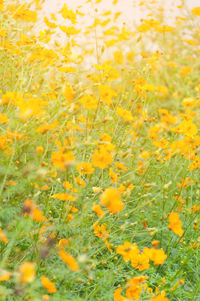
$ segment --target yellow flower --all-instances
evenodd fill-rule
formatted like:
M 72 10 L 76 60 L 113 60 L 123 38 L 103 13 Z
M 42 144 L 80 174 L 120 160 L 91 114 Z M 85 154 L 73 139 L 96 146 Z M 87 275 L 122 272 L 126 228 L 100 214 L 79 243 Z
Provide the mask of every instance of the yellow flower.
M 104 211 L 102 210 L 101 206 L 95 203 L 93 203 L 93 205 L 92 209 L 96 214 L 99 218 L 100 217 L 104 215 Z
M 60 13 L 61 13 L 63 18 L 65 19 L 69 19 L 74 25 L 76 22 L 76 15 L 70 8 L 69 10 L 66 3 L 65 3 L 62 8 L 59 12 Z
M 4 243 L 8 243 L 8 240 L 6 236 L 0 227 L 0 240 L 4 242 Z
M 66 83 L 64 89 L 63 95 L 66 99 L 68 103 L 70 103 L 74 100 L 75 96 L 75 92 L 72 86 L 73 85 L 71 85 L 68 83 Z
M 134 121 L 134 119 L 130 111 L 124 109 L 120 107 L 117 107 L 116 113 L 118 113 L 116 114 L 125 120 L 123 121 L 132 122 Z
M 195 7 L 192 11 L 193 14 L 197 16 L 200 16 L 200 7 Z
M 98 101 L 94 96 L 90 95 L 84 95 L 86 96 L 82 96 L 79 100 L 79 101 L 83 106 L 85 108 L 90 110 L 94 110 L 97 109 L 98 103 Z
M 92 161 L 94 166 L 97 167 L 101 168 L 102 169 L 108 168 L 108 166 L 111 162 L 112 164 L 113 159 L 112 155 L 109 152 L 101 150 L 102 151 L 95 150 L 95 152 L 92 156 Z
M 77 164 L 77 169 L 81 175 L 86 175 L 93 174 L 94 170 L 94 168 L 93 168 L 91 163 L 83 162 Z
M 101 203 L 104 206 L 112 213 L 115 214 L 121 211 L 123 211 L 122 210 L 124 206 L 122 201 L 121 200 L 121 196 L 117 189 L 110 187 L 111 188 L 107 188 L 100 197 Z
M 0 113 L 0 123 L 7 124 L 8 122 L 8 118 L 6 114 Z
M 86 184 L 80 177 L 76 177 L 75 180 L 77 184 L 78 185 L 82 187 L 83 188 L 87 187 L 86 186 Z
M 55 199 L 56 198 L 63 201 L 74 201 L 75 199 L 75 197 L 67 193 L 58 193 L 51 196 L 51 197 Z
M 43 146 L 39 146 L 36 148 L 39 155 L 42 155 L 44 151 L 44 150 Z
M 74 162 L 75 158 L 73 153 L 71 152 L 67 152 L 65 153 L 63 149 L 61 149 L 57 152 L 54 152 L 53 151 L 51 160 L 54 166 L 63 170 L 66 170 L 69 165 Z
M 10 279 L 11 274 L 12 273 L 4 270 L 0 270 L 0 282 L 6 281 Z
M 33 282 L 35 278 L 35 267 L 34 263 L 30 262 L 23 262 L 19 267 L 19 277 L 21 282 L 25 284 L 28 283 Z
M 100 97 L 104 103 L 105 102 L 108 106 L 109 105 L 112 103 L 112 99 L 113 97 L 117 97 L 117 93 L 110 87 L 106 85 L 100 85 L 98 88 L 100 96 Z

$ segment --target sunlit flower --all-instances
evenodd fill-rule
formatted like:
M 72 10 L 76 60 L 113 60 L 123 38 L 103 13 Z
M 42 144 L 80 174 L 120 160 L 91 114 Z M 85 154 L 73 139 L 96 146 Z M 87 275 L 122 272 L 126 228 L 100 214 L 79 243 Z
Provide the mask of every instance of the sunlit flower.
M 119 191 L 118 193 L 117 189 L 110 187 L 111 188 L 107 188 L 100 197 L 101 203 L 104 206 L 112 213 L 115 214 L 122 211 L 122 210 L 124 206 L 123 202 L 121 201 L 121 197 Z
M 35 277 L 35 267 L 34 263 L 30 262 L 23 262 L 19 267 L 19 277 L 21 282 L 24 283 L 29 283 L 34 281 Z

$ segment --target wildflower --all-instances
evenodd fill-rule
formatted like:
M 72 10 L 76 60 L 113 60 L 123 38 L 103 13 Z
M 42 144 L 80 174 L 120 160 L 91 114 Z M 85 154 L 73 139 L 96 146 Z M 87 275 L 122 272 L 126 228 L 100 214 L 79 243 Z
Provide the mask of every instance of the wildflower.
M 126 295 L 131 301 L 133 297 L 135 300 L 139 300 L 140 299 L 140 295 L 142 291 L 142 285 L 139 284 L 143 282 L 144 282 L 144 281 L 149 278 L 145 276 L 141 276 L 133 278 L 127 283 Z
M 126 171 L 129 169 L 125 166 L 124 165 L 124 164 L 120 162 L 115 162 L 116 167 L 120 170 Z
M 114 301 L 128 301 L 128 299 L 122 296 L 121 293 L 121 288 L 119 288 L 115 290 L 114 293 Z
M 50 281 L 47 277 L 43 276 L 41 276 L 41 279 L 43 287 L 46 288 L 49 293 L 54 293 L 56 292 L 56 288 L 53 282 Z
M 118 116 L 119 116 L 125 120 L 123 121 L 132 122 L 134 121 L 134 119 L 130 111 L 124 109 L 120 107 L 117 107 L 117 111 L 116 111 Z
M 6 281 L 10 279 L 11 273 L 11 272 L 4 270 L 0 270 L 0 282 Z
M 130 261 L 133 257 L 137 258 L 140 252 L 140 251 L 137 246 L 138 245 L 134 244 L 133 245 L 129 242 L 125 241 L 123 245 L 119 245 L 116 250 L 117 253 L 123 256 L 123 260 L 126 261 Z
M 65 84 L 65 85 L 63 94 L 69 104 L 74 100 L 75 96 L 75 92 L 72 86 L 73 85 L 71 85 L 68 83 Z
M 176 234 L 180 236 L 182 236 L 184 232 L 182 228 L 182 224 L 179 218 L 179 214 L 173 211 L 172 211 L 169 216 L 169 220 L 170 224 L 169 223 L 168 228 L 174 232 Z
M 86 184 L 80 177 L 76 177 L 75 180 L 77 184 L 78 185 L 83 188 L 87 187 L 86 186 Z
M 194 9 L 193 7 L 192 13 L 197 16 L 200 16 L 200 7 L 195 7 Z
M 183 78 L 187 76 L 192 70 L 192 68 L 190 67 L 185 66 L 181 68 L 180 72 L 180 76 Z
M 153 296 L 150 301 L 169 301 L 169 300 L 166 296 L 165 298 L 166 294 L 163 290 L 160 295 L 159 293 L 157 296 Z
M 17 20 L 18 19 L 24 20 L 26 22 L 36 22 L 37 18 L 37 13 L 34 11 L 30 10 L 26 8 L 25 4 L 21 4 L 16 8 L 18 9 L 14 9 L 14 12 L 11 6 L 10 5 L 10 9 L 13 14 L 13 18 Z
M 123 55 L 121 51 L 115 51 L 114 54 L 114 58 L 115 62 L 121 65 L 123 64 Z
M 112 103 L 112 99 L 113 97 L 117 97 L 117 93 L 110 87 L 106 85 L 100 85 L 98 88 L 100 96 L 100 97 L 104 103 L 107 103 L 105 104 L 110 105 Z
M 38 146 L 36 149 L 39 155 L 42 155 L 44 151 L 44 150 L 43 146 Z
M 68 8 L 66 3 L 65 3 L 62 8 L 59 12 L 60 13 L 61 13 L 63 18 L 66 19 L 70 20 L 74 25 L 76 22 L 76 14 L 73 12 L 74 11 Z
M 107 188 L 100 197 L 101 203 L 104 206 L 112 213 L 115 214 L 122 211 L 122 210 L 124 206 L 123 202 L 121 200 L 121 196 L 117 189 L 110 187 L 111 188 Z
M 94 96 L 90 95 L 84 95 L 86 96 L 82 96 L 81 99 L 80 97 L 78 101 L 82 104 L 84 108 L 91 110 L 93 110 L 97 109 L 98 105 L 98 101 Z
M 0 240 L 4 242 L 4 243 L 8 243 L 8 240 L 6 236 L 0 227 Z
M 57 198 L 58 199 L 64 201 L 74 201 L 75 199 L 75 197 L 67 193 L 58 193 L 51 196 L 51 197 L 55 199 Z
M 96 236 L 103 239 L 104 240 L 106 240 L 109 234 L 109 231 L 107 231 L 106 226 L 105 224 L 100 225 L 97 223 L 95 223 L 93 227 L 94 227 L 94 231 Z
M 8 122 L 8 118 L 6 114 L 0 113 L 0 123 L 7 124 Z
M 104 215 L 104 211 L 102 210 L 101 206 L 95 203 L 93 203 L 93 205 L 92 210 L 96 213 L 98 217 L 102 217 Z
M 38 133 L 45 134 L 47 131 L 52 130 L 58 127 L 59 125 L 58 121 L 56 119 L 53 123 L 49 124 L 44 124 L 36 129 L 37 134 Z
M 138 255 L 137 257 L 133 256 L 132 256 L 131 260 L 131 264 L 134 268 L 138 268 L 140 272 L 141 271 L 145 270 L 149 268 L 149 256 L 143 252 L 139 254 Z
M 67 265 L 70 269 L 74 271 L 78 271 L 79 269 L 78 265 L 76 261 L 73 256 L 67 253 L 66 253 L 64 249 L 61 249 L 58 253 L 61 258 Z
M 28 199 L 26 200 L 25 201 L 23 207 L 23 212 L 25 216 L 29 216 L 34 220 L 38 222 L 42 222 L 46 219 L 45 218 L 43 214 L 37 207 L 35 203 Z
M 63 183 L 63 187 L 67 189 L 67 190 L 71 190 L 73 188 L 73 184 L 69 183 L 68 181 L 64 181 Z
M 155 247 L 157 247 L 159 243 L 159 240 L 154 240 L 156 241 L 152 241 L 152 245 Z
M 117 183 L 119 175 L 120 174 L 116 174 L 113 170 L 113 168 L 109 168 L 109 176 L 111 177 L 111 181 L 113 184 Z
M 94 229 L 95 235 L 103 240 L 107 247 L 110 252 L 112 253 L 114 251 L 111 249 L 111 245 L 107 240 L 110 231 L 107 231 L 106 226 L 105 224 L 99 225 L 97 222 L 93 225 Z
M 52 29 L 55 29 L 57 26 L 57 24 L 53 22 L 50 22 L 48 18 L 46 17 L 44 17 L 44 21 L 47 26 Z
M 156 249 L 152 248 L 148 250 L 151 251 L 146 253 L 150 255 L 149 258 L 153 261 L 155 265 L 159 265 L 164 263 L 164 262 L 167 257 L 167 256 L 164 251 L 163 249 Z
M 88 175 L 93 174 L 94 170 L 94 168 L 93 168 L 91 163 L 83 162 L 77 164 L 77 169 L 81 175 Z
M 95 152 L 92 156 L 92 160 L 93 164 L 95 167 L 100 167 L 98 168 L 104 169 L 108 167 L 108 164 L 112 163 L 113 159 L 112 155 L 109 152 L 101 150 L 102 151 L 95 150 Z
M 35 278 L 35 267 L 34 263 L 30 262 L 23 262 L 19 267 L 19 277 L 21 282 L 25 284 L 28 283 L 33 282 Z
M 99 135 L 100 140 L 106 142 L 111 142 L 112 138 L 111 136 L 105 133 L 106 134 Z
M 54 152 L 53 151 L 51 160 L 54 166 L 63 170 L 66 170 L 67 167 L 74 162 L 75 158 L 73 153 L 71 152 L 64 152 L 63 148 L 62 150 L 61 148 L 58 152 Z

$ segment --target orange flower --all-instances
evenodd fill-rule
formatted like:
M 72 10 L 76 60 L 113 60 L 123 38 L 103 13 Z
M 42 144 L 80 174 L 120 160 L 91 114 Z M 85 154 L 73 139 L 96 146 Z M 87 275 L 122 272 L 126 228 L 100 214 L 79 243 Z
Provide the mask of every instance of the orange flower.
M 72 85 L 71 85 L 67 83 L 66 84 L 64 90 L 63 95 L 66 99 L 68 103 L 70 103 L 74 100 L 75 96 L 75 93 L 73 88 Z
M 142 254 L 139 254 L 137 258 L 133 257 L 132 256 L 131 263 L 134 268 L 138 268 L 140 272 L 141 271 L 145 270 L 149 268 L 149 257 L 144 253 L 140 253 Z
M 8 240 L 6 236 L 0 227 L 0 240 L 4 242 L 4 243 L 8 243 Z
M 78 186 L 82 186 L 80 187 L 84 188 L 86 187 L 86 184 L 80 177 L 76 177 L 75 180 Z
M 26 200 L 25 201 L 23 207 L 23 212 L 25 216 L 29 216 L 34 220 L 39 222 L 43 222 L 45 219 L 45 217 L 42 212 L 38 209 L 35 203 L 28 199 Z
M 108 230 L 107 232 L 106 225 L 104 224 L 100 225 L 97 223 L 95 223 L 94 226 L 94 231 L 96 236 L 103 239 L 104 240 L 106 240 L 107 236 L 108 238 L 109 232 Z
M 55 129 L 59 126 L 59 124 L 57 120 L 56 119 L 53 123 L 49 124 L 44 124 L 37 128 L 36 131 L 38 133 L 45 134 L 47 131 Z
M 90 95 L 84 95 L 86 96 L 82 96 L 79 100 L 79 101 L 83 106 L 86 109 L 93 110 L 97 109 L 98 105 L 98 101 L 94 96 Z
M 164 251 L 163 249 L 148 248 L 144 248 L 143 252 L 148 256 L 150 260 L 151 260 L 155 263 L 154 264 L 158 265 L 163 264 L 165 260 L 167 257 L 167 256 Z
M 125 166 L 124 165 L 124 164 L 120 162 L 115 162 L 116 167 L 120 170 L 128 171 L 127 170 L 129 169 Z
M 154 240 L 156 241 L 152 241 L 152 245 L 155 247 L 157 247 L 159 243 L 159 240 Z
M 136 277 L 130 280 L 127 284 L 126 296 L 127 296 L 131 301 L 133 297 L 135 301 L 140 299 L 140 295 L 142 291 L 142 285 L 139 284 L 143 282 L 144 282 L 144 281 L 149 278 L 145 276 L 138 276 L 140 277 Z
M 114 301 L 128 301 L 127 298 L 123 297 L 121 294 L 121 288 L 119 288 L 115 290 L 114 293 Z
M 113 159 L 112 155 L 109 152 L 101 150 L 102 151 L 95 150 L 95 152 L 92 156 L 93 165 L 96 167 L 98 167 L 102 169 L 108 168 L 108 166 L 111 162 L 112 164 Z
M 51 197 L 55 199 L 56 198 L 63 201 L 74 201 L 75 199 L 75 197 L 67 193 L 58 193 L 51 196 Z
M 138 245 L 134 244 L 133 245 L 129 242 L 125 241 L 127 242 L 124 242 L 124 245 L 119 245 L 116 250 L 117 253 L 123 256 L 123 260 L 126 261 L 130 261 L 132 257 L 137 258 L 140 252 L 140 251 L 137 246 Z
M 106 85 L 100 85 L 98 88 L 100 96 L 103 101 L 104 102 L 108 105 L 110 105 L 112 102 L 112 97 L 117 97 L 117 93 L 110 87 Z
M 123 211 L 122 210 L 124 206 L 122 201 L 121 200 L 121 196 L 117 189 L 110 187 L 111 188 L 107 188 L 100 197 L 101 203 L 104 206 L 112 213 L 115 214 L 121 211 Z
M 0 270 L 0 282 L 6 281 L 10 279 L 11 274 L 12 273 L 4 270 Z
M 104 212 L 100 206 L 101 205 L 99 205 L 95 203 L 93 203 L 93 208 L 92 209 L 96 214 L 99 218 L 100 217 L 104 215 Z
M 56 292 L 56 288 L 53 282 L 50 281 L 47 277 L 43 276 L 41 276 L 41 279 L 43 287 L 46 288 L 49 293 L 54 293 Z
M 73 256 L 67 253 L 66 253 L 64 249 L 62 249 L 59 252 L 58 251 L 59 255 L 61 258 L 67 265 L 70 269 L 74 271 L 78 271 L 79 269 L 78 265 L 76 261 Z
M 67 167 L 71 165 L 70 164 L 74 162 L 75 158 L 73 153 L 71 152 L 64 153 L 64 151 L 65 150 L 61 149 L 57 152 L 54 152 L 53 151 L 51 160 L 54 166 L 63 170 L 66 170 Z
M 93 174 L 94 170 L 94 168 L 93 168 L 91 163 L 83 162 L 77 164 L 77 169 L 81 175 L 85 175 L 86 173 L 86 175 Z
M 124 119 L 124 121 L 131 122 L 135 121 L 134 120 L 134 119 L 130 111 L 128 110 L 126 110 L 121 107 L 117 107 L 117 110 L 116 111 L 117 115 Z
M 158 296 L 153 296 L 150 301 L 169 301 L 169 300 L 166 296 L 165 298 L 166 294 L 165 291 L 162 291 L 161 294 L 157 295 Z
M 26 284 L 27 283 L 33 282 L 33 281 L 35 277 L 35 272 L 34 263 L 30 262 L 23 262 L 19 267 L 19 277 L 21 282 Z
M 36 149 L 39 155 L 42 155 L 44 151 L 44 150 L 43 146 L 38 146 Z
M 180 219 L 179 218 L 179 214 L 173 211 L 174 212 L 171 212 L 169 216 L 169 220 L 170 224 L 169 223 L 168 228 L 174 232 L 176 234 L 180 236 L 182 236 L 184 232 L 182 228 L 182 224 Z

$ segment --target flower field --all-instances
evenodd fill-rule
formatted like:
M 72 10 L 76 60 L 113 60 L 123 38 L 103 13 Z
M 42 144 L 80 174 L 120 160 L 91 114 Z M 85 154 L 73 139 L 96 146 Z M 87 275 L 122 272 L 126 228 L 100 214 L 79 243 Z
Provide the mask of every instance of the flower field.
M 144 14 L 139 23 L 131 24 L 122 21 L 122 13 L 115 8 L 121 0 L 108 0 L 114 9 L 100 9 L 101 0 L 87 0 L 75 9 L 71 8 L 68 0 L 56 13 L 48 13 L 43 10 L 44 0 L 0 0 L 0 251 L 0 301 L 135 301 L 176 301 L 200 301 L 200 131 L 200 7 L 188 8 L 184 1 L 174 0 L 175 13 L 170 17 L 166 14 L 163 1 L 135 1 L 135 5 Z

